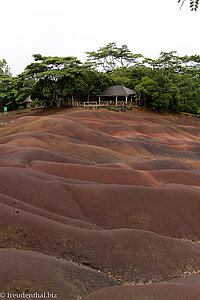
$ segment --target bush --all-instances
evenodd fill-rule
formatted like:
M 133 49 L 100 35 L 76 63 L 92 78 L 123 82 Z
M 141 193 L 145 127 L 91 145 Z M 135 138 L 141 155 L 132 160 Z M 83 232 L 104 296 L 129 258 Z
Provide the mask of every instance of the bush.
M 110 109 L 111 110 L 118 112 L 118 107 L 116 106 L 111 106 Z
M 130 104 L 126 106 L 127 109 L 131 111 L 132 109 L 132 105 Z
M 196 103 L 192 102 L 190 104 L 186 103 L 182 104 L 180 104 L 180 111 L 194 114 L 198 114 L 199 110 L 198 109 L 198 105 L 197 107 Z
M 23 110 L 24 109 L 24 105 L 23 107 L 22 105 L 18 107 L 18 110 Z

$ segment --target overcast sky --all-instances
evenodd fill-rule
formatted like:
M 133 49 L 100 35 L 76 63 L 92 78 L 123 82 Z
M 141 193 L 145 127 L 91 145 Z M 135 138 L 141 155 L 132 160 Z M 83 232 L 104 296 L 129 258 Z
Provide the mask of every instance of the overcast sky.
M 110 42 L 116 42 L 118 46 L 126 44 L 133 53 L 141 53 L 146 57 L 157 58 L 161 51 L 166 51 L 177 50 L 179 55 L 183 55 L 200 54 L 200 41 L 199 37 L 200 19 L 200 8 L 198 12 L 191 12 L 189 8 L 189 0 L 187 0 L 181 11 L 176 0 L 101 0 L 101 1 L 89 0 L 0 0 L 0 44 L 0 59 L 6 59 L 11 69 L 11 73 L 14 75 L 21 73 L 26 66 L 33 61 L 32 54 L 39 53 L 43 55 L 54 56 L 75 56 L 84 61 L 86 56 L 83 52 L 96 50 Z

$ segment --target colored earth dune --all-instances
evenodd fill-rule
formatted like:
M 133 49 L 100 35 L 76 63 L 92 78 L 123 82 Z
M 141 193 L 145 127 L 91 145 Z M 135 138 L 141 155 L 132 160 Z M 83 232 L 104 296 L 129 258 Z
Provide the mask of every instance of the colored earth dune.
M 45 291 L 57 294 L 59 300 L 87 299 L 92 300 L 165 300 L 200 299 L 200 136 L 200 119 L 192 116 L 169 114 L 160 114 L 135 108 L 129 112 L 112 112 L 101 109 L 97 110 L 86 110 L 78 108 L 51 112 L 12 113 L 6 116 L 1 116 L 0 144 L 0 291 L 7 293 L 41 293 Z

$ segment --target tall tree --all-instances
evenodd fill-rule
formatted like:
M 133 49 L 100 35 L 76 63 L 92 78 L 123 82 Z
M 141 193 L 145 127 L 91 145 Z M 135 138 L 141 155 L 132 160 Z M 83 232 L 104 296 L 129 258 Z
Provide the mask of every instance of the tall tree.
M 3 60 L 0 60 L 0 75 L 5 74 L 11 75 L 9 66 L 8 65 L 5 59 L 1 59 Z
M 128 48 L 127 45 L 122 45 L 121 47 L 117 47 L 116 43 L 110 43 L 105 46 L 100 48 L 96 51 L 88 52 L 86 52 L 88 56 L 88 62 L 91 62 L 97 69 L 102 70 L 105 72 L 113 71 L 114 69 L 123 67 L 127 67 L 131 64 L 133 64 L 137 63 L 137 59 L 142 57 L 142 55 L 140 54 L 132 54 Z
M 33 55 L 35 62 L 27 66 L 24 73 L 20 75 L 26 80 L 30 79 L 35 80 L 35 84 L 32 90 L 33 97 L 40 100 L 44 102 L 45 106 L 54 106 L 61 107 L 65 102 L 63 98 L 65 98 L 66 102 L 68 97 L 71 96 L 72 100 L 75 92 L 75 85 L 78 90 L 77 84 L 79 87 L 79 91 L 81 83 L 80 84 L 81 73 L 83 68 L 81 62 L 77 58 L 73 57 L 44 57 L 39 54 Z M 68 81 L 68 88 L 66 86 Z M 82 86 L 84 83 L 82 80 Z
M 158 97 L 158 87 L 157 82 L 146 76 L 142 78 L 141 82 L 137 85 L 136 84 L 135 91 L 137 92 L 139 103 L 139 105 L 144 106 L 150 108 L 152 107 L 152 102 L 156 100 Z
M 13 77 L 11 77 L 10 69 L 5 59 L 1 59 L 3 60 L 0 60 L 0 110 L 3 111 L 3 107 L 9 105 L 14 108 L 15 106 L 14 96 L 14 92 L 12 84 L 13 80 Z
M 30 91 L 32 99 L 43 103 L 45 107 L 62 106 L 69 106 L 82 97 L 93 91 L 101 92 L 99 91 L 100 86 L 107 87 L 106 82 L 107 79 L 105 74 L 101 74 L 94 70 L 92 70 L 89 64 L 82 64 L 76 57 L 44 57 L 39 54 L 34 55 L 35 62 L 27 66 L 24 72 L 20 76 L 24 87 L 20 96 L 23 97 L 32 84 L 32 87 Z
M 176 51 L 172 51 L 168 52 L 161 52 L 159 58 L 156 60 L 146 58 L 144 62 L 148 64 L 154 69 L 164 70 L 166 75 L 169 76 L 173 73 L 179 73 L 182 66 L 182 62 L 180 57 L 178 56 Z
M 15 90 L 13 85 L 14 77 L 12 77 L 6 74 L 0 74 L 0 107 L 1 111 L 3 111 L 3 107 L 8 106 L 12 109 L 16 108 L 15 95 L 16 90 Z

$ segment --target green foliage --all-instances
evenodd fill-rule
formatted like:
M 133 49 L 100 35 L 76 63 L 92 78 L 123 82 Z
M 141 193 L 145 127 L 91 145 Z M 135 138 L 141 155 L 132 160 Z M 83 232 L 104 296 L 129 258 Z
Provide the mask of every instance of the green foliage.
M 129 68 L 122 67 L 124 68 L 118 68 L 113 70 L 109 75 L 109 76 L 113 83 L 113 85 L 121 85 L 131 88 L 132 84 L 132 82 L 131 77 L 130 79 L 127 73 L 128 69 Z
M 127 109 L 131 111 L 132 109 L 132 105 L 130 104 L 126 106 L 126 110 Z
M 0 109 L 3 110 L 3 106 L 9 106 L 9 110 L 23 105 L 25 99 L 30 96 L 34 105 L 42 105 L 45 107 L 64 107 L 71 106 L 76 101 L 86 100 L 89 94 L 97 95 L 110 86 L 118 84 L 121 84 L 136 91 L 137 97 L 134 101 L 136 105 L 159 110 L 168 110 L 176 112 L 198 113 L 200 109 L 200 55 L 196 55 L 179 57 L 176 51 L 166 52 L 161 52 L 160 56 L 156 59 L 145 58 L 139 54 L 132 54 L 126 45 L 119 47 L 114 43 L 110 43 L 104 47 L 101 47 L 98 51 L 88 52 L 88 62 L 84 64 L 79 61 L 76 57 L 48 57 L 37 54 L 33 54 L 34 62 L 28 65 L 22 73 L 15 77 L 12 77 L 9 72 L 9 68 L 5 60 L 0 61 Z M 115 106 L 108 109 L 116 110 Z M 103 71 L 98 70 L 100 67 Z
M 10 70 L 8 65 L 5 59 L 1 59 L 3 60 L 0 60 L 0 110 L 3 111 L 3 107 L 9 105 L 9 108 L 12 108 L 12 106 L 14 107 L 13 97 L 15 92 L 13 89 L 12 85 L 13 79 L 11 76 Z
M 117 47 L 116 43 L 110 43 L 105 46 L 100 48 L 95 52 L 95 51 L 90 52 L 86 52 L 88 56 L 88 62 L 91 62 L 92 65 L 97 68 L 103 69 L 103 71 L 108 72 L 112 71 L 117 68 L 123 67 L 127 67 L 131 64 L 135 64 L 137 61 L 137 59 L 142 57 L 142 55 L 140 54 L 132 54 L 128 48 L 127 45 L 122 45 L 121 47 Z
M 151 108 L 152 106 L 152 102 L 157 100 L 156 99 L 158 98 L 158 87 L 156 81 L 155 81 L 150 78 L 146 76 L 144 78 L 143 76 L 141 82 L 137 85 L 135 86 L 135 90 L 137 93 L 140 105 Z
M 23 110 L 24 108 L 24 106 L 20 106 L 19 105 L 18 110 Z
M 110 109 L 108 110 L 110 110 L 118 112 L 118 107 L 114 105 L 115 106 L 110 106 Z
M 11 75 L 9 66 L 8 65 L 5 59 L 1 59 L 3 60 L 0 60 L 0 75 L 7 74 L 7 75 Z
M 37 99 L 44 103 L 44 106 L 49 107 L 57 106 L 57 107 L 70 105 L 74 100 L 78 96 L 86 91 L 87 87 L 87 83 L 85 79 L 84 73 L 87 69 L 87 67 L 81 64 L 81 63 L 77 58 L 73 57 L 44 57 L 39 54 L 33 55 L 35 62 L 27 66 L 24 73 L 22 74 L 23 78 L 36 81 L 32 88 L 30 92 L 33 100 Z
M 0 110 L 3 111 L 3 107 L 6 106 L 10 107 L 9 108 L 9 110 L 16 108 L 15 97 L 16 90 L 15 89 L 14 85 L 13 85 L 15 78 L 10 76 L 6 74 L 2 74 L 4 75 L 0 75 Z

